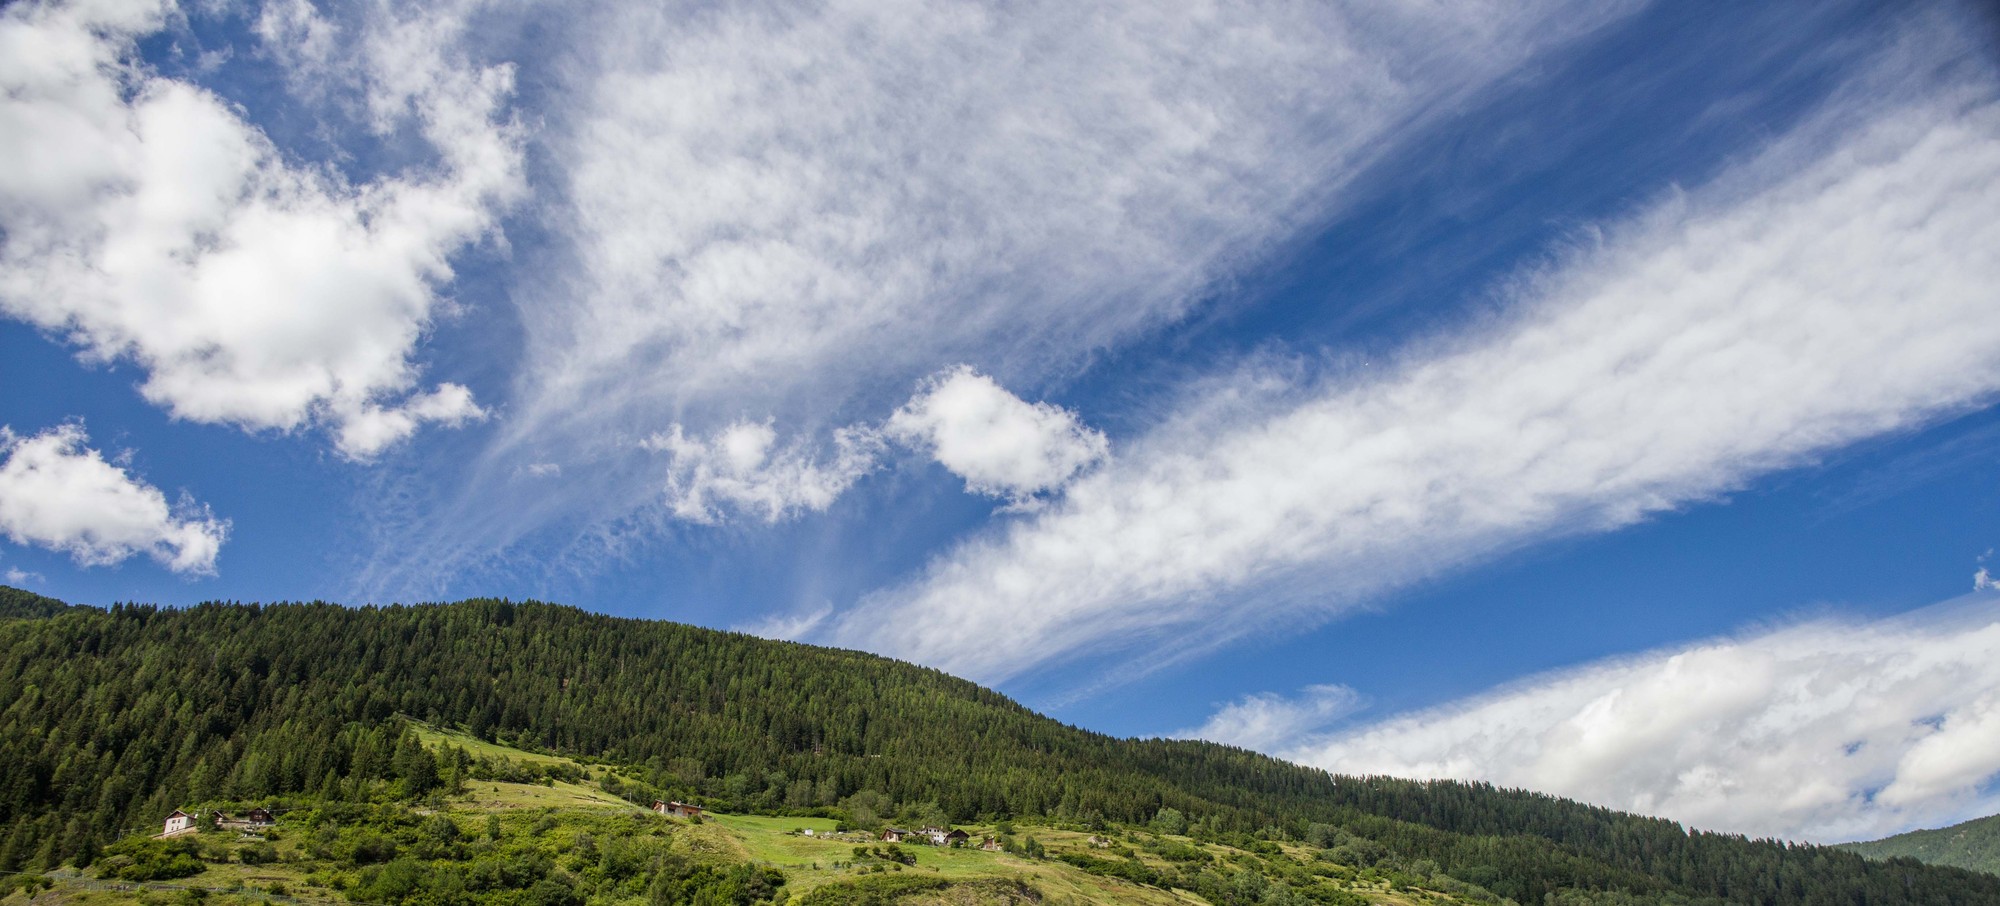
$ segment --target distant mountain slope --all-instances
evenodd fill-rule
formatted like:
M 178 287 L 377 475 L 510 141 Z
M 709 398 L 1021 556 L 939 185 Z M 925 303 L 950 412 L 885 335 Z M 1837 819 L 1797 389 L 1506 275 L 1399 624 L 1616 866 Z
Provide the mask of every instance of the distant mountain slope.
M 11 586 L 0 585 L 0 619 L 26 618 L 30 619 L 47 617 L 72 609 L 73 606 L 61 601 Z
M 1931 864 L 1953 866 L 2000 875 L 2000 814 L 1939 829 L 1913 831 L 1873 841 L 1843 844 L 1840 848 L 1878 859 L 1905 857 Z
M 1596 902 L 1588 891 L 1627 891 L 1642 902 L 2000 904 L 2000 878 L 1948 868 L 1872 862 L 1840 850 L 1686 831 L 1678 824 L 1480 784 L 1340 777 L 1225 746 L 1193 741 L 1113 739 L 1046 719 L 994 692 L 930 669 L 861 653 L 779 642 L 663 622 L 616 619 L 556 605 L 481 600 L 444 605 L 349 608 L 326 604 L 82 607 L 57 619 L 0 621 L 0 870 L 68 861 L 183 803 L 297 793 L 336 795 L 349 775 L 380 775 L 381 746 L 367 742 L 401 714 L 523 747 L 629 766 L 653 794 L 697 798 L 734 812 L 927 812 L 960 821 L 1024 815 L 1143 824 L 1168 807 L 1190 818 L 1191 834 L 1361 839 L 1404 862 L 1424 862 L 1523 903 Z

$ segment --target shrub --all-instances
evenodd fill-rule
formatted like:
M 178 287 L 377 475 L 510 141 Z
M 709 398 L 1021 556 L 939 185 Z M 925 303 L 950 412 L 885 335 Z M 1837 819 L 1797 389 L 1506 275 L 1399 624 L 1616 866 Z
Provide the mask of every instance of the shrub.
M 397 856 L 397 848 L 394 841 L 374 831 L 364 831 L 353 839 L 348 856 L 349 860 L 356 864 L 374 864 L 390 862 Z
M 168 880 L 194 876 L 206 868 L 197 857 L 197 848 L 194 841 L 184 838 L 163 841 L 139 838 L 126 840 L 107 849 L 105 857 L 98 862 L 100 877 L 134 881 Z
M 872 875 L 868 877 L 819 887 L 797 900 L 798 906 L 889 906 L 901 897 L 912 893 L 942 889 L 950 886 L 951 882 L 945 878 L 901 875 Z

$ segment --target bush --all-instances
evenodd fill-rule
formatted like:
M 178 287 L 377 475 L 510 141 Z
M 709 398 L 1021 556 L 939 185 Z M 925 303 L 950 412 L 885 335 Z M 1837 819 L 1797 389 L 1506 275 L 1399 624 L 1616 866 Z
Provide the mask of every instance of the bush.
M 354 839 L 348 853 L 349 860 L 355 864 L 378 864 L 392 861 L 397 856 L 397 848 L 394 841 L 374 831 L 365 831 Z
M 363 872 L 359 882 L 349 893 L 349 898 L 358 901 L 376 903 L 390 903 L 402 901 L 424 886 L 429 871 L 423 864 L 411 858 L 405 857 Z
M 422 830 L 425 835 L 440 842 L 449 843 L 457 841 L 461 836 L 458 826 L 451 818 L 445 815 L 440 814 L 433 816 L 424 823 Z
M 537 882 L 528 892 L 527 902 L 535 906 L 583 906 L 583 897 L 578 893 L 573 885 L 557 877 L 549 877 Z
M 1150 851 L 1169 861 L 1187 863 L 1208 863 L 1213 857 L 1206 850 L 1194 845 L 1177 841 L 1161 841 L 1148 847 Z
M 246 865 L 261 865 L 277 861 L 278 855 L 276 847 L 267 842 L 260 842 L 241 847 L 237 852 L 237 857 L 240 862 Z
M 1058 856 L 1059 860 L 1072 865 L 1088 873 L 1101 876 L 1114 877 L 1146 885 L 1161 885 L 1161 880 L 1155 872 L 1136 860 L 1116 860 L 1104 859 L 1081 853 L 1065 853 Z
M 950 886 L 951 882 L 945 878 L 901 875 L 874 875 L 846 882 L 826 885 L 815 889 L 797 901 L 800 906 L 889 906 L 901 897 L 912 893 L 942 889 Z
M 206 868 L 197 856 L 197 846 L 192 839 L 153 840 L 140 838 L 126 840 L 107 849 L 105 855 L 98 863 L 100 877 L 134 881 L 168 880 L 189 877 L 203 872 Z

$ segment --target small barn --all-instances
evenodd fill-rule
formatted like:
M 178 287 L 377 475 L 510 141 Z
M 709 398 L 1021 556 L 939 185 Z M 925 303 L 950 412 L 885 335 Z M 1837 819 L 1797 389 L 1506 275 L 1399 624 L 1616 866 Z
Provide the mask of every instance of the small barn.
M 983 839 L 980 849 L 990 852 L 998 852 L 1003 851 L 1004 846 L 996 837 L 988 836 Z
M 900 843 L 917 836 L 915 832 L 893 827 L 888 827 L 882 832 L 881 839 L 885 842 Z
M 655 800 L 651 808 L 657 813 L 671 817 L 684 818 L 692 818 L 701 816 L 704 812 L 702 808 L 689 804 L 676 801 L 667 801 Z
M 165 818 L 162 837 L 169 837 L 191 832 L 195 830 L 196 815 L 176 809 Z
M 250 809 L 245 815 L 245 822 L 252 827 L 267 827 L 273 825 L 275 821 L 273 814 L 265 808 L 260 807 Z

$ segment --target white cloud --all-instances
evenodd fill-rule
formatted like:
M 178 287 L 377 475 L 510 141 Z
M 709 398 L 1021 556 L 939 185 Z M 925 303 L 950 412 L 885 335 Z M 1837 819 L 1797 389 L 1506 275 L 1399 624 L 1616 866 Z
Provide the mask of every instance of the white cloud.
M 1348 686 L 1326 684 L 1304 687 L 1297 696 L 1287 697 L 1272 693 L 1255 693 L 1220 708 L 1202 726 L 1177 732 L 1173 737 L 1200 739 L 1267 752 L 1292 743 L 1359 710 L 1364 704 L 1362 697 Z
M 753 622 L 734 628 L 738 631 L 768 639 L 789 640 L 800 640 L 809 635 L 833 613 L 832 605 L 824 602 L 817 607 L 789 614 L 774 614 Z
M 616 4 L 568 11 L 541 35 L 553 64 L 536 86 L 550 98 L 536 141 L 553 171 L 534 214 L 560 247 L 523 246 L 527 277 L 515 291 L 524 345 L 516 390 L 480 461 L 451 475 L 461 486 L 388 541 L 366 587 L 374 594 L 423 587 L 554 526 L 649 527 L 654 521 L 634 513 L 658 477 L 634 456 L 635 430 L 675 424 L 707 437 L 748 412 L 772 417 L 781 435 L 817 436 L 900 404 L 911 383 L 959 361 L 1022 390 L 1074 373 L 1091 353 L 1183 317 L 1223 281 L 1342 207 L 1350 180 L 1523 63 L 1642 5 L 1561 0 L 1386 5 L 1367 9 L 1279 0 L 982 3 L 958 0 L 790 5 L 753 1 L 694 9 Z M 539 460 L 591 467 L 594 481 L 525 505 L 495 487 Z
M 910 583 L 874 594 L 831 629 L 829 637 L 993 682 L 1045 661 L 1115 647 L 1172 657 L 1283 621 L 1321 619 L 1381 591 L 1551 535 L 1609 529 L 1728 492 L 1754 477 L 1869 436 L 1910 428 L 1991 400 L 2000 386 L 2000 318 L 1993 318 L 2000 262 L 2000 110 L 1988 86 L 1926 84 L 1897 94 L 1907 104 L 1851 110 L 1845 103 L 1704 190 L 1673 196 L 1509 289 L 1507 316 L 1405 351 L 1399 360 L 1356 368 L 1277 401 L 1245 391 L 1259 374 L 1190 406 L 1185 416 L 1121 447 L 1118 458 L 1069 486 L 1062 500 L 1032 520 L 1005 526 L 940 556 Z
M 1470 700 L 1392 718 L 1327 738 L 1267 749 L 1283 757 L 1345 773 L 1489 780 L 1677 820 L 1708 829 L 1827 842 L 1876 837 L 1918 826 L 1935 826 L 2000 810 L 2000 798 L 1986 787 L 2000 774 L 2000 617 L 1989 597 L 1875 623 L 1815 622 L 1743 637 L 1712 640 L 1539 676 Z
M 1074 413 L 1047 403 L 1027 403 L 967 365 L 932 376 L 912 399 L 889 419 L 884 430 L 889 437 L 927 452 L 949 471 L 965 480 L 969 491 L 1018 500 L 1056 489 L 1108 455 L 1108 443 L 1102 434 L 1081 424 Z
M 142 552 L 176 573 L 210 575 L 230 526 L 187 498 L 171 508 L 160 490 L 139 480 L 88 446 L 84 428 L 70 423 L 24 438 L 0 426 L 0 452 L 7 456 L 0 466 L 0 531 L 16 544 L 37 546 L 64 553 L 83 566 L 114 565 Z M 21 581 L 10 571 L 9 582 Z
M 731 510 L 758 513 L 766 522 L 775 523 L 807 511 L 823 511 L 856 480 L 874 469 L 882 445 L 878 434 L 862 427 L 835 431 L 833 458 L 822 464 L 816 457 L 816 451 L 799 442 L 777 450 L 777 434 L 771 423 L 738 421 L 705 440 L 689 436 L 679 423 L 642 441 L 643 448 L 670 456 L 665 498 L 670 512 L 679 519 L 708 524 L 720 523 Z
M 579 101 L 552 119 L 551 158 L 564 168 L 565 222 L 577 260 L 523 311 L 530 375 L 509 436 L 530 448 L 550 437 L 611 436 L 617 427 L 755 409 L 799 419 L 861 398 L 864 405 L 950 361 L 975 361 L 998 378 L 1039 381 L 1091 350 L 1180 317 L 1206 286 L 1328 206 L 1341 185 L 1402 133 L 1536 52 L 1616 16 L 1630 6 L 1564 2 L 1391 5 L 1354 13 L 1326 4 L 1239 0 L 1185 5 L 1125 1 L 986 4 L 954 0 L 911 0 L 890 5 L 838 2 L 801 8 L 742 2 L 691 13 L 674 7 L 625 8 L 576 28 L 590 39 L 562 83 Z
M 329 88 L 329 81 L 341 81 L 343 74 L 339 59 L 342 41 L 342 29 L 322 16 L 310 0 L 265 0 L 254 25 L 254 31 L 266 52 L 284 63 L 283 68 L 293 92 L 304 97 L 322 96 Z
M 38 573 L 21 570 L 17 567 L 9 567 L 5 574 L 7 582 L 12 585 L 19 586 L 31 583 L 41 583 L 45 578 Z
M 0 20 L 0 312 L 64 336 L 90 361 L 133 361 L 147 373 L 140 392 L 179 418 L 278 431 L 323 423 L 348 457 L 369 458 L 426 423 L 455 424 L 483 415 L 465 387 L 448 382 L 423 392 L 411 357 L 441 305 L 435 290 L 453 277 L 449 256 L 492 230 L 495 209 L 521 192 L 519 136 L 498 117 L 512 88 L 509 68 L 472 69 L 450 51 L 461 23 L 448 17 L 385 18 L 350 48 L 356 81 L 366 87 L 374 126 L 386 135 L 409 126 L 437 153 L 437 165 L 352 186 L 331 168 L 293 164 L 224 100 L 194 85 L 158 75 L 134 59 L 134 42 L 165 27 L 168 11 L 160 3 L 12 4 Z M 287 27 L 265 31 L 298 37 L 321 66 L 332 31 L 315 27 L 310 5 L 292 4 Z
M 1073 413 L 1047 403 L 1026 403 L 968 365 L 936 374 L 880 428 L 860 423 L 833 431 L 834 455 L 824 464 L 803 440 L 776 451 L 778 435 L 772 421 L 737 421 L 704 440 L 694 438 L 678 423 L 641 441 L 641 448 L 670 455 L 666 500 L 671 515 L 683 520 L 714 525 L 730 510 L 757 512 L 771 524 L 806 511 L 824 511 L 855 481 L 876 468 L 887 439 L 922 451 L 966 481 L 969 490 L 1020 502 L 1056 488 L 1106 455 L 1109 446 L 1102 434 L 1080 424 Z

